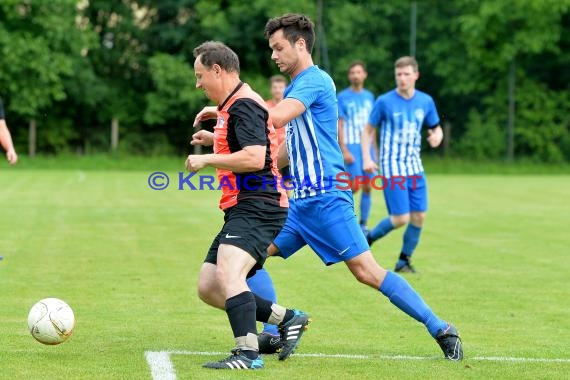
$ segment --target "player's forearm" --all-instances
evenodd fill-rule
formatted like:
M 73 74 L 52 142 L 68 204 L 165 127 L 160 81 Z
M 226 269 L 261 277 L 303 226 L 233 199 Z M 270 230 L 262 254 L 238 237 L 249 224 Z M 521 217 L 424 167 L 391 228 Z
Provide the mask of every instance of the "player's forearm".
M 231 154 L 211 154 L 205 155 L 207 165 L 219 169 L 224 169 L 239 173 L 248 172 L 252 172 L 260 170 L 265 166 L 265 147 L 258 146 L 263 149 L 262 153 L 257 147 L 246 147 L 251 149 L 244 149 Z
M 342 151 L 346 151 L 347 149 L 344 137 L 343 121 L 344 120 L 340 119 L 338 121 L 338 128 L 337 126 L 338 134 L 338 139 L 339 145 Z
M 4 150 L 8 152 L 9 151 L 14 150 L 13 142 L 10 133 L 4 120 L 2 118 L 0 121 L 0 144 L 3 148 Z
M 269 114 L 273 124 L 275 128 L 281 128 L 288 124 L 292 120 L 303 113 L 306 110 L 304 105 L 299 100 L 291 98 L 287 98 L 278 103 L 277 105 L 269 110 Z
M 363 130 L 361 136 L 361 147 L 363 160 L 372 160 L 372 157 L 370 155 L 370 149 L 372 141 L 371 137 L 373 132 L 373 130 L 368 124 Z

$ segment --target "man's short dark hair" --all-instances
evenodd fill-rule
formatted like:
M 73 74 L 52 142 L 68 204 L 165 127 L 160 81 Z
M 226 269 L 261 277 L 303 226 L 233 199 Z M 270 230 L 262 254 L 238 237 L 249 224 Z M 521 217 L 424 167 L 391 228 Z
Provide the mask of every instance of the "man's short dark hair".
M 200 57 L 200 62 L 209 69 L 215 64 L 218 64 L 222 69 L 228 72 L 233 72 L 240 73 L 239 59 L 236 53 L 226 45 L 224 43 L 217 41 L 206 41 L 193 50 L 193 54 L 195 58 Z
M 416 73 L 419 70 L 418 63 L 414 57 L 410 56 L 405 56 L 398 58 L 395 62 L 394 67 L 396 68 L 400 68 L 404 67 L 411 66 Z
M 308 53 L 311 53 L 315 42 L 315 34 L 313 22 L 306 16 L 302 14 L 287 14 L 270 19 L 265 26 L 265 37 L 269 39 L 274 33 L 283 28 L 284 37 L 293 45 L 298 39 L 303 38 L 305 41 Z
M 356 66 L 361 66 L 365 72 L 366 70 L 366 66 L 364 62 L 360 60 L 355 60 L 350 64 L 348 68 L 348 72 L 350 72 L 351 69 Z

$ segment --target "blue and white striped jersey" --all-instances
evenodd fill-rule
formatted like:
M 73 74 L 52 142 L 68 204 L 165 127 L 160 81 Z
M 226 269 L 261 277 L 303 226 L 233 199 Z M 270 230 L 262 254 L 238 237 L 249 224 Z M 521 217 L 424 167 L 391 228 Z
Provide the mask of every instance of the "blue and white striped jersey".
M 293 98 L 302 102 L 306 109 L 304 113 L 289 122 L 287 126 L 286 141 L 291 174 L 294 182 L 294 198 L 304 198 L 335 190 L 338 184 L 337 175 L 344 171 L 344 160 L 338 142 L 338 131 L 337 127 L 338 113 L 335 85 L 331 77 L 317 66 L 311 66 L 295 77 L 285 91 L 284 98 Z
M 372 127 L 380 128 L 378 133 L 379 159 L 379 164 L 382 174 L 387 178 L 394 176 L 409 176 L 424 172 L 420 156 L 421 140 L 421 129 L 424 124 L 429 128 L 437 127 L 440 122 L 434 101 L 428 94 L 415 90 L 414 95 L 409 99 L 402 98 L 395 89 L 378 97 L 370 114 L 369 123 Z
M 360 144 L 361 134 L 368 120 L 374 101 L 374 95 L 370 91 L 363 89 L 359 92 L 355 92 L 352 88 L 348 87 L 337 95 L 338 103 L 339 119 L 343 120 L 344 141 L 346 145 Z

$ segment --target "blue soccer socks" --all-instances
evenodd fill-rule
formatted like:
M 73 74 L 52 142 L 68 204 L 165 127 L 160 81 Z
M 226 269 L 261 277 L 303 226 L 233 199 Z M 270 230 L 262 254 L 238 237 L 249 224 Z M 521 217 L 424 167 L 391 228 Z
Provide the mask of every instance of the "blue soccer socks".
M 374 241 L 381 238 L 387 234 L 394 229 L 394 227 L 389 216 L 382 220 L 372 229 L 370 233 L 370 237 L 371 241 Z
M 410 285 L 406 280 L 397 274 L 389 271 L 386 276 L 379 289 L 382 294 L 389 298 L 390 301 L 401 310 L 418 321 L 424 324 L 428 330 L 431 336 L 435 338 L 439 330 L 447 328 L 447 323 L 437 317 L 421 297 Z
M 362 192 L 361 196 L 360 207 L 360 222 L 361 226 L 366 227 L 367 222 L 369 217 L 372 201 L 371 193 Z
M 403 236 L 403 244 L 402 251 L 405 255 L 410 256 L 414 253 L 415 249 L 417 246 L 420 239 L 422 228 L 409 223 Z
M 277 303 L 275 289 L 271 278 L 268 272 L 263 268 L 256 271 L 255 275 L 247 279 L 247 284 L 253 293 L 262 298 L 272 302 L 273 303 Z M 264 332 L 274 335 L 279 335 L 279 332 L 277 326 L 272 324 L 264 323 L 263 333 Z

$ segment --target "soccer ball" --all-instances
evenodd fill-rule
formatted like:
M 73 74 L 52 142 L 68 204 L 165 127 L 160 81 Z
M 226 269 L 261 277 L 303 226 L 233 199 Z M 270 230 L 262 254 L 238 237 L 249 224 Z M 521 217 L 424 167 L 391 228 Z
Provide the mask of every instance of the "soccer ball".
M 47 298 L 39 301 L 31 307 L 28 317 L 28 328 L 32 336 L 38 341 L 47 345 L 56 345 L 64 342 L 70 337 L 73 331 L 75 323 L 74 313 L 68 304 L 61 300 L 56 298 Z

